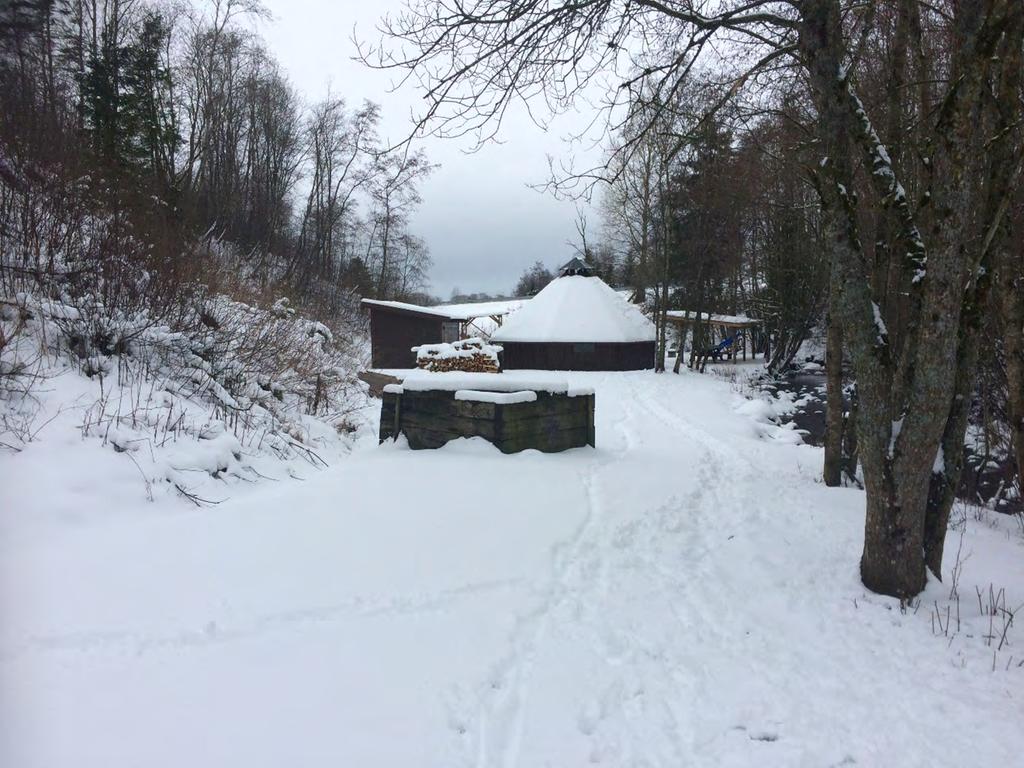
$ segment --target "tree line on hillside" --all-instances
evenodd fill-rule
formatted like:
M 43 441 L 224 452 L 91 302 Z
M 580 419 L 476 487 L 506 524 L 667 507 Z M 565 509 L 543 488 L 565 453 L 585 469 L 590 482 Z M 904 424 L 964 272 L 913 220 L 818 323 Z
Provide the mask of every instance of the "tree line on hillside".
M 123 261 L 129 274 L 144 270 L 158 278 L 148 290 L 168 292 L 173 285 L 198 280 L 225 289 L 285 294 L 326 319 L 345 310 L 353 295 L 392 298 L 413 297 L 425 287 L 430 258 L 424 243 L 409 227 L 410 215 L 420 201 L 419 186 L 433 168 L 421 151 L 385 152 L 379 132 L 381 111 L 371 101 L 353 105 L 334 93 L 313 104 L 305 104 L 250 23 L 265 13 L 258 0 L 214 0 L 209 3 L 169 3 L 140 0 L 12 0 L 0 7 L 0 135 L 3 219 L 9 222 L 41 217 L 34 227 L 5 231 L 4 274 L 44 274 L 54 254 L 33 246 L 33 239 L 60 239 L 59 229 L 72 229 L 75 216 L 117 222 L 103 231 L 103 243 L 65 243 L 65 250 L 94 251 L 92 264 L 110 284 L 115 263 Z
M 691 308 L 757 310 L 782 337 L 778 354 L 785 360 L 823 308 L 827 319 L 829 430 L 825 480 L 838 484 L 844 445 L 855 444 L 866 493 L 865 542 L 860 564 L 862 582 L 875 591 L 910 600 L 924 588 L 928 571 L 941 579 L 944 540 L 963 461 L 965 433 L 982 381 L 987 392 L 1001 388 L 1005 420 L 998 426 L 1024 468 L 1024 372 L 1022 288 L 1024 121 L 1021 116 L 1024 7 L 1019 1 L 819 0 L 692 2 L 449 0 L 410 0 L 406 12 L 385 22 L 385 36 L 402 42 L 367 54 L 376 65 L 421 73 L 428 88 L 421 126 L 441 136 L 476 132 L 482 142 L 493 136 L 510 104 L 526 99 L 533 115 L 597 103 L 612 143 L 609 161 L 597 169 L 552 180 L 564 189 L 605 187 L 621 268 L 635 286 L 654 292 L 656 314 L 663 315 L 675 286 Z M 843 366 L 857 389 L 855 427 L 842 413 Z
M 310 441 L 320 439 L 305 416 L 314 415 L 345 433 L 347 415 L 361 400 L 356 374 L 365 361 L 365 316 L 359 309 L 360 296 L 419 300 L 431 261 L 425 244 L 409 227 L 421 184 L 433 167 L 420 151 L 385 152 L 379 108 L 371 102 L 352 103 L 336 92 L 307 105 L 251 26 L 264 12 L 258 0 L 9 0 L 0 5 L 0 449 L 19 451 L 46 417 L 40 392 L 47 377 L 69 365 L 100 383 L 101 400 L 84 408 L 82 435 L 105 435 L 116 426 L 163 421 L 163 442 L 204 428 L 182 422 L 182 408 L 195 408 L 231 432 L 246 449 L 323 463 Z

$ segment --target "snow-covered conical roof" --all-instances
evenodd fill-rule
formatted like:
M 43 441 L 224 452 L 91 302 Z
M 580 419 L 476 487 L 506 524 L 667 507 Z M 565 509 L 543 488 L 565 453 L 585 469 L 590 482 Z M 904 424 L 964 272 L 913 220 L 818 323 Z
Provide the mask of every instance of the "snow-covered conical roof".
M 568 275 L 555 279 L 511 316 L 491 337 L 493 341 L 516 342 L 607 342 L 618 343 L 652 341 L 656 338 L 654 325 L 638 308 L 625 300 L 597 276 Z

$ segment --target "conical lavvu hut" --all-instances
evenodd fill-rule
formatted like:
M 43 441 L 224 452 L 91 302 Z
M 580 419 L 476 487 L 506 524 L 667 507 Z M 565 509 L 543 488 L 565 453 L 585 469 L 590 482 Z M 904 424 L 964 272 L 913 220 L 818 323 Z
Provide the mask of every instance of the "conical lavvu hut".
M 635 306 L 629 303 L 579 261 L 574 260 L 561 269 L 561 274 L 505 321 L 490 338 L 503 347 L 502 364 L 503 369 L 578 370 L 641 370 L 655 367 L 655 325 Z

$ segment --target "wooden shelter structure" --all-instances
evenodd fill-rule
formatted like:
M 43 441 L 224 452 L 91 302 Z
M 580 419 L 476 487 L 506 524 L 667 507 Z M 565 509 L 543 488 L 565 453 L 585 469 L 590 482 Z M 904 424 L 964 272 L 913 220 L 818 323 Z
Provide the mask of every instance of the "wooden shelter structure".
M 362 299 L 362 305 L 369 310 L 371 343 L 371 367 L 405 369 L 416 367 L 416 355 L 411 348 L 415 346 L 457 341 L 467 336 L 469 326 L 481 318 L 487 318 L 500 327 L 505 315 L 517 308 L 521 302 L 514 300 L 428 307 L 403 302 Z
M 762 324 L 760 320 L 740 315 L 729 315 L 710 313 L 700 313 L 699 324 L 711 326 L 718 329 L 723 339 L 731 335 L 737 339 L 732 348 L 732 358 L 734 363 L 738 358 L 742 349 L 742 360 L 747 360 L 747 355 L 750 331 Z M 667 321 L 676 327 L 681 339 L 688 326 L 698 324 L 698 315 L 695 311 L 683 310 L 668 310 L 666 314 Z M 751 359 L 755 353 L 751 348 Z
M 562 268 L 560 277 L 553 280 L 491 335 L 491 340 L 503 347 L 502 369 L 575 370 L 639 370 L 655 367 L 655 327 L 639 308 L 624 299 L 592 272 L 584 262 L 574 259 Z

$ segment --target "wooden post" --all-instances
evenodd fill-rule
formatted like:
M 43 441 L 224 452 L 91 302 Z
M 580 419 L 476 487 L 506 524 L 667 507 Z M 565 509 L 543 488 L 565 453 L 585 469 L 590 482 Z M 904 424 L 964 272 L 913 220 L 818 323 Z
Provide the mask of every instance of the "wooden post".
M 396 397 L 394 417 L 394 423 L 393 440 L 397 440 L 401 431 L 401 422 L 402 394 L 397 394 Z

